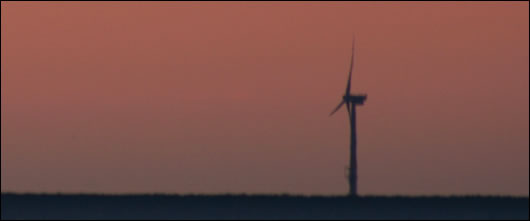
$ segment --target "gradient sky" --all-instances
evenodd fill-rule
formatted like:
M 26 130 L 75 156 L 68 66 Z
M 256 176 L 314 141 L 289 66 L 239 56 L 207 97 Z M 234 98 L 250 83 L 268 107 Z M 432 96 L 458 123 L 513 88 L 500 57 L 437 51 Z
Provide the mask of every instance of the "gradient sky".
M 352 91 L 368 93 L 367 102 L 357 111 L 359 179 L 359 194 L 441 195 L 454 194 L 494 194 L 529 195 L 529 2 L 52 2 L 2 2 L 1 6 L 1 191 L 35 192 L 176 193 L 244 193 L 343 194 L 348 190 L 345 172 L 349 155 L 349 128 L 345 109 L 327 117 L 340 100 L 345 88 L 353 32 L 356 38 L 356 56 Z

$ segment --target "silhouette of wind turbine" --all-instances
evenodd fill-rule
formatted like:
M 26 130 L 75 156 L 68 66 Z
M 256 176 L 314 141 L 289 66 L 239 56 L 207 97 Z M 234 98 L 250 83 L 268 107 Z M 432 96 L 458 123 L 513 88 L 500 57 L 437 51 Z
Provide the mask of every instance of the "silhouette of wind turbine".
M 350 122 L 350 128 L 351 132 L 350 139 L 350 165 L 348 178 L 349 184 L 349 196 L 357 196 L 357 161 L 356 150 L 357 146 L 356 127 L 356 105 L 362 105 L 366 99 L 366 94 L 351 94 L 350 90 L 351 88 L 351 80 L 354 62 L 354 46 L 355 40 L 353 40 L 352 45 L 352 51 L 351 62 L 348 80 L 346 90 L 341 102 L 331 113 L 330 116 L 337 112 L 345 103 L 347 108 Z

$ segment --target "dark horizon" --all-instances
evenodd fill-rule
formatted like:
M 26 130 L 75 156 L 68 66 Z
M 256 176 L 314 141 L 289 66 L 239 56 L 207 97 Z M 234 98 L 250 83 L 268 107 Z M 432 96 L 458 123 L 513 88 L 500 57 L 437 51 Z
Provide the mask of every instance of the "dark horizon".
M 261 220 L 278 219 L 391 219 L 480 219 L 484 220 L 509 219 L 528 219 L 528 198 L 486 197 L 373 197 L 314 197 L 229 195 L 219 196 L 155 196 L 145 195 L 123 196 L 63 195 L 16 195 L 2 194 L 1 215 L 3 219 L 154 219 L 257 219 Z

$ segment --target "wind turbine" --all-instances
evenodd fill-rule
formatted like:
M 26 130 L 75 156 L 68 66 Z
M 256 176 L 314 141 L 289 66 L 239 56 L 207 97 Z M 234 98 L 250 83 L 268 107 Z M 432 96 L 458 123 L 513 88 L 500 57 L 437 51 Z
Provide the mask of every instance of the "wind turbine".
M 366 94 L 351 94 L 350 90 L 351 86 L 351 80 L 354 62 L 354 39 L 352 45 L 352 51 L 351 62 L 348 80 L 346 90 L 341 102 L 331 113 L 330 116 L 337 112 L 345 103 L 347 108 L 349 117 L 351 134 L 350 137 L 350 165 L 348 178 L 349 184 L 349 196 L 357 196 L 357 157 L 356 152 L 357 148 L 356 125 L 356 105 L 362 105 L 366 99 Z

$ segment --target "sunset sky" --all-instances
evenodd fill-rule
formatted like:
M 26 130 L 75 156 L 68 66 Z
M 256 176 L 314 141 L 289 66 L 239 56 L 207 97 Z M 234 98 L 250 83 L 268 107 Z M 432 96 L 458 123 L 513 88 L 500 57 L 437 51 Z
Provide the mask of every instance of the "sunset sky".
M 329 118 L 329 114 L 340 101 L 345 89 L 353 34 L 356 40 L 355 68 L 353 74 L 353 92 L 367 93 L 367 102 L 357 110 L 359 194 L 364 195 L 396 195 L 503 194 L 529 196 L 529 2 L 5 2 L 1 4 L 1 190 L 19 192 L 185 193 L 246 193 L 345 194 L 348 190 L 345 168 L 349 158 L 349 128 L 345 108 Z

